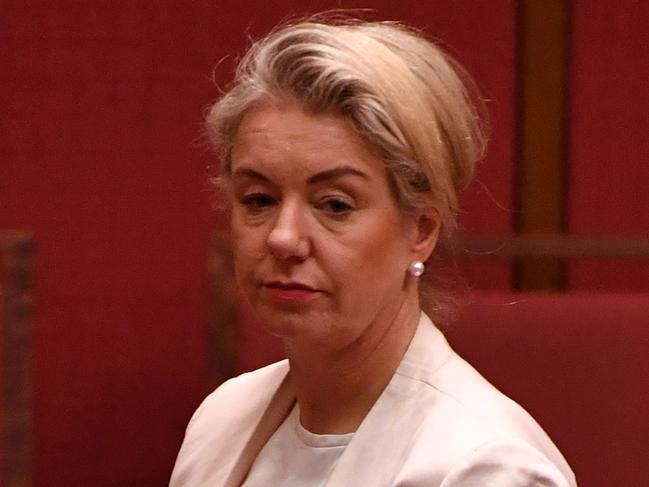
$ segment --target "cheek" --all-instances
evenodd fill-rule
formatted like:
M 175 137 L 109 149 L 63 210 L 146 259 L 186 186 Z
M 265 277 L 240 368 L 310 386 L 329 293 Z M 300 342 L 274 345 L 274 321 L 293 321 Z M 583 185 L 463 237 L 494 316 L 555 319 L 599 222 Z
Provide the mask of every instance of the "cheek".
M 393 290 L 401 287 L 408 263 L 407 245 L 401 237 L 401 228 L 390 221 L 390 217 L 373 221 L 351 237 L 341 241 L 338 247 L 331 255 L 332 259 L 331 264 L 336 271 L 340 283 L 349 289 L 354 287 L 373 288 L 385 287 Z
M 364 232 L 363 242 L 357 242 L 356 247 L 362 254 L 362 259 L 378 268 L 394 268 L 402 265 L 402 261 L 407 258 L 407 245 L 404 235 L 404 231 L 396 215 L 387 215 L 382 218 L 379 216 L 372 221 L 372 225 L 368 225 Z

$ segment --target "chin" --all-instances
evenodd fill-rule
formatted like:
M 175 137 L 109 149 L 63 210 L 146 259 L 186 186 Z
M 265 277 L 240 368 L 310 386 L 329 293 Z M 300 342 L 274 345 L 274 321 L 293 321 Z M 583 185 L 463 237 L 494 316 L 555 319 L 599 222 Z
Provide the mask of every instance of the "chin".
M 331 332 L 331 321 L 328 316 L 324 316 L 320 313 L 311 311 L 306 313 L 304 310 L 280 310 L 264 306 L 259 306 L 255 311 L 259 324 L 268 332 L 286 341 L 290 341 L 294 343 L 315 344 L 320 344 L 325 345 L 332 341 Z
M 281 338 L 292 338 L 304 331 L 305 323 L 305 318 L 302 313 L 295 311 L 278 310 L 264 305 L 254 307 L 257 320 L 262 327 L 270 333 Z

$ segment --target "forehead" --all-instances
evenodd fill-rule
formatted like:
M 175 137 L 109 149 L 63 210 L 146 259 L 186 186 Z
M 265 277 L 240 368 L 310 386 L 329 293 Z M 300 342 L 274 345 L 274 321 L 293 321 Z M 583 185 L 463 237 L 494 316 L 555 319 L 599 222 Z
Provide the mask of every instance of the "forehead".
M 256 168 L 279 165 L 294 170 L 322 170 L 333 164 L 357 165 L 367 172 L 385 173 L 385 168 L 378 154 L 354 129 L 349 121 L 342 116 L 330 114 L 315 114 L 307 111 L 297 104 L 288 102 L 280 104 L 264 104 L 253 109 L 245 115 L 234 138 L 231 157 L 233 171 L 238 165 L 253 164 Z

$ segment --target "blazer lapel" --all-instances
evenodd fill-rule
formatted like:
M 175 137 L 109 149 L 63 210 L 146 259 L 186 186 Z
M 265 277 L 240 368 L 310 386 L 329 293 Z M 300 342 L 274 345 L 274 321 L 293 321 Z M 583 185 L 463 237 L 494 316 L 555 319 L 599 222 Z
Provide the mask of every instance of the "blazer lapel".
M 295 403 L 296 397 L 294 389 L 289 372 L 287 372 L 266 409 L 245 445 L 223 487 L 238 487 L 243 484 L 254 461 L 261 450 L 270 438 L 288 415 Z
M 418 404 L 429 387 L 426 383 L 431 374 L 446 362 L 451 352 L 442 334 L 435 328 L 426 315 L 422 314 L 417 331 L 395 374 L 358 429 L 326 483 L 326 487 L 337 487 L 347 485 L 353 480 L 354 485 L 380 486 L 391 485 L 407 458 L 416 432 L 431 412 Z
M 395 376 L 372 408 L 355 434 L 331 475 L 326 484 L 327 487 L 349 485 L 351 479 L 355 485 L 381 486 L 389 485 L 402 466 L 408 454 L 413 435 L 427 416 L 427 412 L 417 407 L 418 392 L 424 384 L 413 381 L 401 381 L 399 377 Z

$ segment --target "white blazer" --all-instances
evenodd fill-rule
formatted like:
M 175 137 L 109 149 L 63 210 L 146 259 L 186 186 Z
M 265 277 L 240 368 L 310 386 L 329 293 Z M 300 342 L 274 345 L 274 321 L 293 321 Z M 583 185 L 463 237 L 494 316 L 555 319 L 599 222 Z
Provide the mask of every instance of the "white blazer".
M 449 487 L 470 486 L 518 487 L 529 486 L 576 487 L 575 477 L 562 455 L 538 424 L 517 404 L 498 391 L 451 349 L 441 332 L 422 314 L 416 333 L 395 374 L 360 426 L 325 483 L 326 487 L 349 486 Z M 240 486 L 260 450 L 285 418 L 296 401 L 287 360 L 285 360 L 227 381 L 206 398 L 191 419 L 171 477 L 170 487 Z

